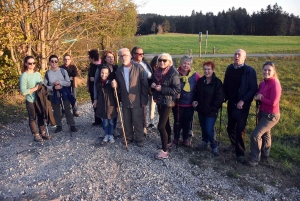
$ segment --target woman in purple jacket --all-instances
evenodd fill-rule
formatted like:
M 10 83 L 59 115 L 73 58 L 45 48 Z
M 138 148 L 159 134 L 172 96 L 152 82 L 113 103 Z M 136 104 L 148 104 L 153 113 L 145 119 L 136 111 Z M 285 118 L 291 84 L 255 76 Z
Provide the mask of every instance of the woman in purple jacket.
M 271 128 L 275 126 L 278 122 L 280 118 L 280 113 L 279 104 L 282 90 L 276 71 L 274 62 L 265 62 L 262 69 L 264 80 L 260 83 L 258 91 L 254 98 L 255 100 L 260 102 L 260 107 L 258 117 L 258 123 L 251 136 L 250 152 L 250 158 L 248 162 L 249 166 L 256 166 L 262 157 L 266 158 L 269 156 L 271 147 Z

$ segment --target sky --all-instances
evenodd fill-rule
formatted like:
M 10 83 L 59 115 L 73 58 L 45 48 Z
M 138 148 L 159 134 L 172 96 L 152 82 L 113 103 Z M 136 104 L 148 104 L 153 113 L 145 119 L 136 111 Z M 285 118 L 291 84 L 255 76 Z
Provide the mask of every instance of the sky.
M 277 2 L 278 5 L 282 7 L 282 10 L 288 13 L 300 16 L 300 0 L 248 0 L 244 1 L 240 0 L 208 0 L 204 1 L 198 0 L 133 0 L 138 6 L 138 13 L 141 14 L 151 13 L 169 16 L 171 15 L 178 16 L 180 15 L 185 16 L 190 16 L 194 9 L 196 13 L 202 11 L 203 15 L 208 12 L 212 12 L 216 15 L 224 10 L 226 12 L 230 8 L 234 7 L 236 9 L 240 8 L 245 8 L 250 15 L 254 12 L 259 11 L 263 8 L 264 10 L 269 5 L 273 6 Z

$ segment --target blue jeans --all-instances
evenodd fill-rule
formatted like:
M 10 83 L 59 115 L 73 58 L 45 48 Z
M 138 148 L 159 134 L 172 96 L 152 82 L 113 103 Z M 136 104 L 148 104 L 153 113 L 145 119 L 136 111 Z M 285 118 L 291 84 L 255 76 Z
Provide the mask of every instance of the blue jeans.
M 102 119 L 102 125 L 104 130 L 107 135 L 111 135 L 113 134 L 114 124 L 114 119 Z
M 215 142 L 214 133 L 214 126 L 217 118 L 215 117 L 210 117 L 199 115 L 198 115 L 201 128 L 202 132 L 202 141 L 206 142 L 206 143 L 210 142 L 210 145 L 212 149 L 216 148 L 218 146 L 216 140 Z

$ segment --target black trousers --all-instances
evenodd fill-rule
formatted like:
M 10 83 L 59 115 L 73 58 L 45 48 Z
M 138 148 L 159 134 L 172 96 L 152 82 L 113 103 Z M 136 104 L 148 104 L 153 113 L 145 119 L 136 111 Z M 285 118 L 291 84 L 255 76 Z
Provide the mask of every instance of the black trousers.
M 171 113 L 172 107 L 165 106 L 159 105 L 157 105 L 157 107 L 159 115 L 158 129 L 161 137 L 162 147 L 163 151 L 167 152 L 167 144 L 171 142 L 171 128 L 169 120 L 169 114 Z
M 29 126 L 32 134 L 35 134 L 39 132 L 37 132 L 36 123 L 36 118 L 38 119 L 38 123 L 39 131 L 40 133 L 44 132 L 44 126 L 43 115 L 41 114 L 37 111 L 36 102 L 30 102 L 26 101 L 26 107 L 28 112 L 29 122 Z
M 228 101 L 227 108 L 228 120 L 227 131 L 229 138 L 231 142 L 235 147 L 236 156 L 244 156 L 245 154 L 245 138 L 246 132 L 245 128 L 247 123 L 247 119 L 249 114 L 250 106 L 249 108 L 237 109 L 236 104 L 229 102 Z
M 94 99 L 94 90 L 93 86 L 94 88 L 94 83 L 91 84 L 90 82 L 89 89 L 90 97 L 93 105 Z M 95 123 L 102 125 L 102 119 L 97 117 L 96 116 L 96 108 L 94 108 L 94 119 Z

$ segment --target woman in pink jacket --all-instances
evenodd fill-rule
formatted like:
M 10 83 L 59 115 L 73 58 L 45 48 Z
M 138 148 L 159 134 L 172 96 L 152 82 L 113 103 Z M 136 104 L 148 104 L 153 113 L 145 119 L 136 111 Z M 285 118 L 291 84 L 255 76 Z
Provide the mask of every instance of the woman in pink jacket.
M 278 122 L 280 118 L 280 112 L 279 105 L 281 94 L 282 89 L 279 80 L 277 76 L 275 65 L 273 62 L 265 62 L 263 66 L 262 71 L 264 79 L 260 84 L 258 93 L 255 95 L 254 99 L 260 102 L 260 107 L 258 117 L 258 123 L 251 136 L 250 152 L 250 159 L 247 163 L 251 166 L 257 166 L 261 158 L 265 158 L 269 157 L 271 146 L 271 128 L 275 126 Z

